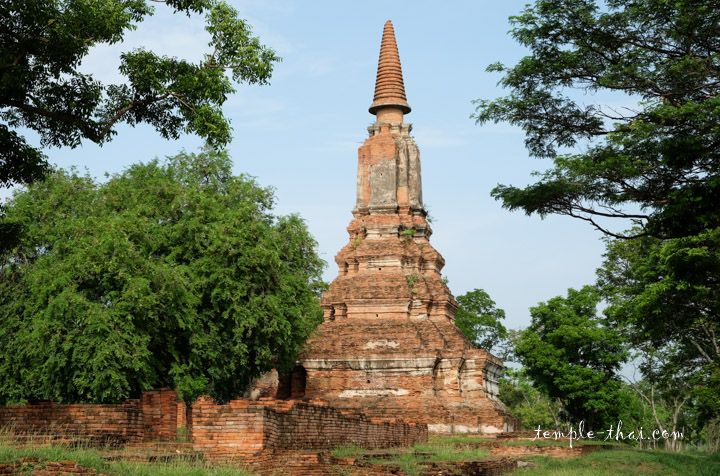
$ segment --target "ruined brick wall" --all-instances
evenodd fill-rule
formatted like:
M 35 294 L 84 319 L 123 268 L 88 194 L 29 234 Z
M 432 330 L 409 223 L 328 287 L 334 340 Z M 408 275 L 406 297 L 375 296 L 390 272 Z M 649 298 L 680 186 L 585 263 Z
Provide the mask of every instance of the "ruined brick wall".
M 99 474 L 97 468 L 86 467 L 74 461 L 68 460 L 64 460 L 60 462 L 55 462 L 41 463 L 39 458 L 21 458 L 20 462 L 4 463 L 0 463 L 0 475 L 19 475 L 21 474 L 39 476 L 94 476 Z M 101 476 L 105 473 L 100 473 Z
M 187 419 L 186 421 L 187 407 L 184 402 L 180 402 L 177 407 L 177 427 L 179 428 L 183 427 L 187 427 Z
M 204 453 L 207 459 L 214 461 L 247 458 L 260 454 L 266 446 L 267 439 L 264 430 L 264 405 L 259 402 L 255 402 L 245 399 L 231 401 L 224 405 L 218 405 L 209 397 L 202 395 L 192 406 L 187 416 L 188 436 L 193 445 L 193 450 Z
M 217 405 L 208 397 L 201 397 L 192 407 L 189 417 L 190 438 L 193 444 L 193 449 L 204 453 L 208 459 L 213 461 L 238 459 L 261 462 L 271 453 L 291 450 L 320 449 L 330 449 L 341 445 L 352 444 L 368 448 L 382 448 L 411 445 L 417 442 L 427 441 L 427 426 L 402 421 L 388 422 L 377 422 L 362 416 L 346 415 L 331 407 L 294 401 L 280 401 L 272 399 L 262 399 L 256 402 L 248 400 L 234 400 L 225 405 Z
M 44 402 L 22 406 L 0 408 L 0 426 L 9 428 L 16 433 L 30 434 L 37 433 L 70 436 L 81 436 L 93 439 L 98 438 L 122 441 L 137 441 L 141 440 L 145 430 L 144 420 L 139 400 L 131 400 L 121 405 L 63 405 L 50 402 Z
M 158 440 L 162 441 L 175 440 L 177 436 L 178 420 L 178 408 L 181 403 L 178 397 L 177 390 L 173 389 L 164 388 L 158 390 L 150 391 L 143 394 L 140 400 L 141 411 L 144 417 L 144 438 L 147 440 Z
M 363 415 L 354 415 L 344 414 L 329 406 L 314 404 L 271 401 L 266 407 L 266 432 L 274 436 L 268 441 L 277 448 L 285 450 L 306 449 L 331 449 L 340 445 L 353 444 L 366 448 L 386 448 L 398 446 L 410 446 L 416 442 L 427 441 L 427 425 L 403 421 L 379 421 L 370 419 Z
M 170 440 L 176 438 L 178 400 L 176 391 L 168 389 L 161 389 L 147 392 L 139 399 L 130 399 L 116 405 L 82 404 L 58 404 L 50 402 L 44 402 L 22 406 L 0 407 L 0 427 L 6 427 L 17 433 L 33 433 L 56 434 L 66 436 L 78 436 L 98 440 L 112 440 L 120 442 L 135 442 L 153 440 Z

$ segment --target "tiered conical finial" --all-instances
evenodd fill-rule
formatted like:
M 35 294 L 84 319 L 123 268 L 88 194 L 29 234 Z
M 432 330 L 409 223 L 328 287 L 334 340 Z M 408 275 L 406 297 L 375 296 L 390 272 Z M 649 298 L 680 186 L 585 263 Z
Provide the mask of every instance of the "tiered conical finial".
M 407 102 L 404 87 L 401 65 L 392 23 L 389 19 L 385 25 L 381 45 L 375 89 L 374 99 L 372 104 L 369 109 L 370 113 L 375 114 L 382 108 L 387 107 L 398 108 L 402 110 L 403 114 L 409 113 L 411 109 Z

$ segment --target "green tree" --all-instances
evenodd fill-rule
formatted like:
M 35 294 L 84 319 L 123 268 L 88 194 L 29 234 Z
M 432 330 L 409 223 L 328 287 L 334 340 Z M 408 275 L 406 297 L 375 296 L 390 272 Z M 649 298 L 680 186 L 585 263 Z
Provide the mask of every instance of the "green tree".
M 642 358 L 640 369 L 645 380 L 654 388 L 663 392 L 663 396 L 675 409 L 690 398 L 700 417 L 699 421 L 707 423 L 720 417 L 720 324 L 717 317 L 720 313 L 720 227 L 688 237 L 666 240 L 647 237 L 636 240 L 608 240 L 604 263 L 598 271 L 598 284 L 609 304 L 605 312 L 611 324 L 623 332 Z
M 17 129 L 26 128 L 36 131 L 41 137 L 41 146 L 76 147 L 85 139 L 102 145 L 113 138 L 118 124 L 151 123 L 164 138 L 177 138 L 183 132 L 198 134 L 214 146 L 223 146 L 231 139 L 231 130 L 221 108 L 228 95 L 235 92 L 231 81 L 266 84 L 272 72 L 273 63 L 279 60 L 274 51 L 264 46 L 252 35 L 250 26 L 237 16 L 237 12 L 223 0 L 166 0 L 162 2 L 179 14 L 206 13 L 206 29 L 210 36 L 208 54 L 194 62 L 157 55 L 143 48 L 121 54 L 120 72 L 125 79 L 120 84 L 104 84 L 78 70 L 78 66 L 94 45 L 118 43 L 146 17 L 154 13 L 153 0 L 129 0 L 122 2 L 111 0 L 0 0 L 0 118 L 4 123 L 0 124 L 0 186 L 29 183 L 42 178 L 47 169 L 46 158 L 42 151 L 28 144 Z
M 526 146 L 535 158 L 552 158 L 555 166 L 539 174 L 539 181 L 524 188 L 499 185 L 491 192 L 508 209 L 531 213 L 568 215 L 587 221 L 610 236 L 639 236 L 674 237 L 691 236 L 720 225 L 720 43 L 720 19 L 717 2 L 708 0 L 672 1 L 642 0 L 538 0 L 512 19 L 512 36 L 531 52 L 512 68 L 496 63 L 487 69 L 505 74 L 499 84 L 511 90 L 508 96 L 493 100 L 478 100 L 474 116 L 479 123 L 504 121 L 522 127 L 526 134 Z M 630 221 L 638 227 L 630 234 L 615 232 L 609 222 L 614 218 L 622 219 L 624 230 Z M 612 102 L 639 102 L 636 107 L 614 107 Z M 564 147 L 583 151 L 558 154 Z M 608 105 L 595 104 L 594 96 L 599 102 L 610 101 Z
M 630 385 L 645 404 L 653 418 L 654 427 L 662 431 L 674 432 L 683 430 L 687 434 L 688 409 L 692 403 L 690 400 L 692 395 L 691 389 L 694 380 L 688 372 L 690 368 L 679 359 L 683 353 L 673 346 L 668 346 L 660 351 L 645 348 L 636 353 L 635 359 L 640 362 L 640 369 L 644 379 L 640 382 L 629 381 Z M 665 449 L 678 451 L 682 449 L 682 441 L 674 439 L 664 439 Z M 692 423 L 695 428 L 702 428 L 705 423 L 693 418 Z
M 598 283 L 610 305 L 606 313 L 614 323 L 630 325 L 631 335 L 636 345 L 647 343 L 656 349 L 671 344 L 678 344 L 687 349 L 686 359 L 692 354 L 699 364 L 720 364 L 720 324 L 717 318 L 720 313 L 720 227 L 692 236 L 670 240 L 647 238 L 636 240 L 608 240 L 603 266 L 598 270 Z
M 523 368 L 517 370 L 506 367 L 499 382 L 500 398 L 514 416 L 521 420 L 522 430 L 535 430 L 539 427 L 544 430 L 553 429 L 562 430 L 565 426 L 563 418 L 563 409 L 558 399 L 552 399 L 535 387 Z
M 471 341 L 476 347 L 490 351 L 495 347 L 502 343 L 508 334 L 506 329 L 501 322 L 505 317 L 504 310 L 495 308 L 496 304 L 483 289 L 475 289 L 465 294 L 457 297 L 459 305 L 456 315 L 455 323 Z
M 299 216 L 273 217 L 273 193 L 245 176 L 233 177 L 227 153 L 208 150 L 196 155 L 183 153 L 166 161 L 135 165 L 101 185 L 75 173 L 58 171 L 13 197 L 3 221 L 24 226 L 20 244 L 0 255 L 0 376 L 0 405 L 25 400 L 48 399 L 61 402 L 114 402 L 160 386 L 178 387 L 187 402 L 202 393 L 223 401 L 239 396 L 250 379 L 272 368 L 290 370 L 307 337 L 321 320 L 318 297 L 322 284 L 319 277 L 324 264 L 315 253 L 315 243 Z
M 626 354 L 620 332 L 608 327 L 598 315 L 596 310 L 601 297 L 594 287 L 586 286 L 579 291 L 569 288 L 567 298 L 557 297 L 530 309 L 532 322 L 516 342 L 515 352 L 529 377 L 537 388 L 553 399 L 559 399 L 569 418 L 576 426 L 582 419 L 590 429 L 597 429 L 616 420 L 622 401 L 621 383 L 617 374 Z

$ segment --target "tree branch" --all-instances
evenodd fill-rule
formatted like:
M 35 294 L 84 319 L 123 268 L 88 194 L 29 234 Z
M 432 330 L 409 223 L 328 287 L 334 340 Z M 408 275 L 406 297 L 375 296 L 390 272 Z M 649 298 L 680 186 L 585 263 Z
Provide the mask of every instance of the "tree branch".
M 698 350 L 708 363 L 712 364 L 713 360 L 705 351 L 696 341 L 695 339 L 689 338 L 688 339 Z
M 170 95 L 176 99 L 186 107 L 192 111 L 194 113 L 196 112 L 195 109 L 182 99 L 182 95 L 172 92 L 170 92 Z
M 159 101 L 168 97 L 173 93 L 168 92 L 161 96 L 134 101 L 119 110 L 111 119 L 103 130 L 100 136 L 101 138 L 106 136 L 109 132 L 113 125 L 125 114 L 136 106 L 144 104 L 151 103 Z
M 616 213 L 604 213 L 593 209 L 589 209 L 579 205 L 574 205 L 573 208 L 585 213 L 592 215 L 602 216 L 608 218 L 621 218 L 626 219 L 631 218 L 648 220 L 649 216 L 647 215 L 642 215 L 628 214 L 620 212 Z
M 214 61 L 214 59 L 219 49 L 219 45 L 220 44 L 216 45 L 214 50 L 213 52 L 208 59 L 208 60 L 206 63 L 206 67 L 211 67 L 216 66 L 212 64 Z
M 27 112 L 29 112 L 60 121 L 67 124 L 79 122 L 81 118 L 71 115 L 58 113 L 42 108 L 8 98 L 0 98 L 0 104 L 11 106 Z

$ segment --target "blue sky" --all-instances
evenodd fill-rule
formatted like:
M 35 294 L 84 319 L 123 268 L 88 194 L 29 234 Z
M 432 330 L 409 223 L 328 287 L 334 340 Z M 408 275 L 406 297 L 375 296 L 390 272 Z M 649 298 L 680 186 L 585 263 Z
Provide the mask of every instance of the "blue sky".
M 367 137 L 366 128 L 375 118 L 366 111 L 371 103 L 383 25 L 389 18 L 394 25 L 411 113 L 406 116 L 421 152 L 424 198 L 434 218 L 432 244 L 447 259 L 444 273 L 455 296 L 476 288 L 484 288 L 507 314 L 507 326 L 517 328 L 529 325 L 529 307 L 566 292 L 567 288 L 591 284 L 603 250 L 600 234 L 582 222 L 561 216 L 544 219 L 506 211 L 489 194 L 496 183 L 523 185 L 532 182 L 531 171 L 545 169 L 549 163 L 528 157 L 522 131 L 505 124 L 477 126 L 471 118 L 473 98 L 494 98 L 504 93 L 495 85 L 501 77 L 484 69 L 495 60 L 512 65 L 526 53 L 509 35 L 509 16 L 521 12 L 525 1 L 483 2 L 378 1 L 350 2 L 267 0 L 230 1 L 264 41 L 284 58 L 277 66 L 269 87 L 239 85 L 224 107 L 234 129 L 234 139 L 229 148 L 237 173 L 253 174 L 262 185 L 277 187 L 277 214 L 299 213 L 306 221 L 328 266 L 324 278 L 330 282 L 338 273 L 333 257 L 345 244 L 354 199 L 358 148 Z M 103 81 L 118 82 L 119 53 L 142 45 L 158 53 L 198 61 L 208 50 L 202 19 L 171 14 L 159 2 L 156 15 L 127 36 L 124 45 L 98 46 L 81 66 Z M 102 180 L 105 173 L 119 172 L 132 163 L 172 155 L 182 149 L 196 151 L 202 140 L 189 136 L 173 142 L 160 138 L 150 126 L 120 127 L 118 137 L 101 148 L 87 142 L 77 149 L 47 149 L 50 161 L 64 168 L 75 166 Z

